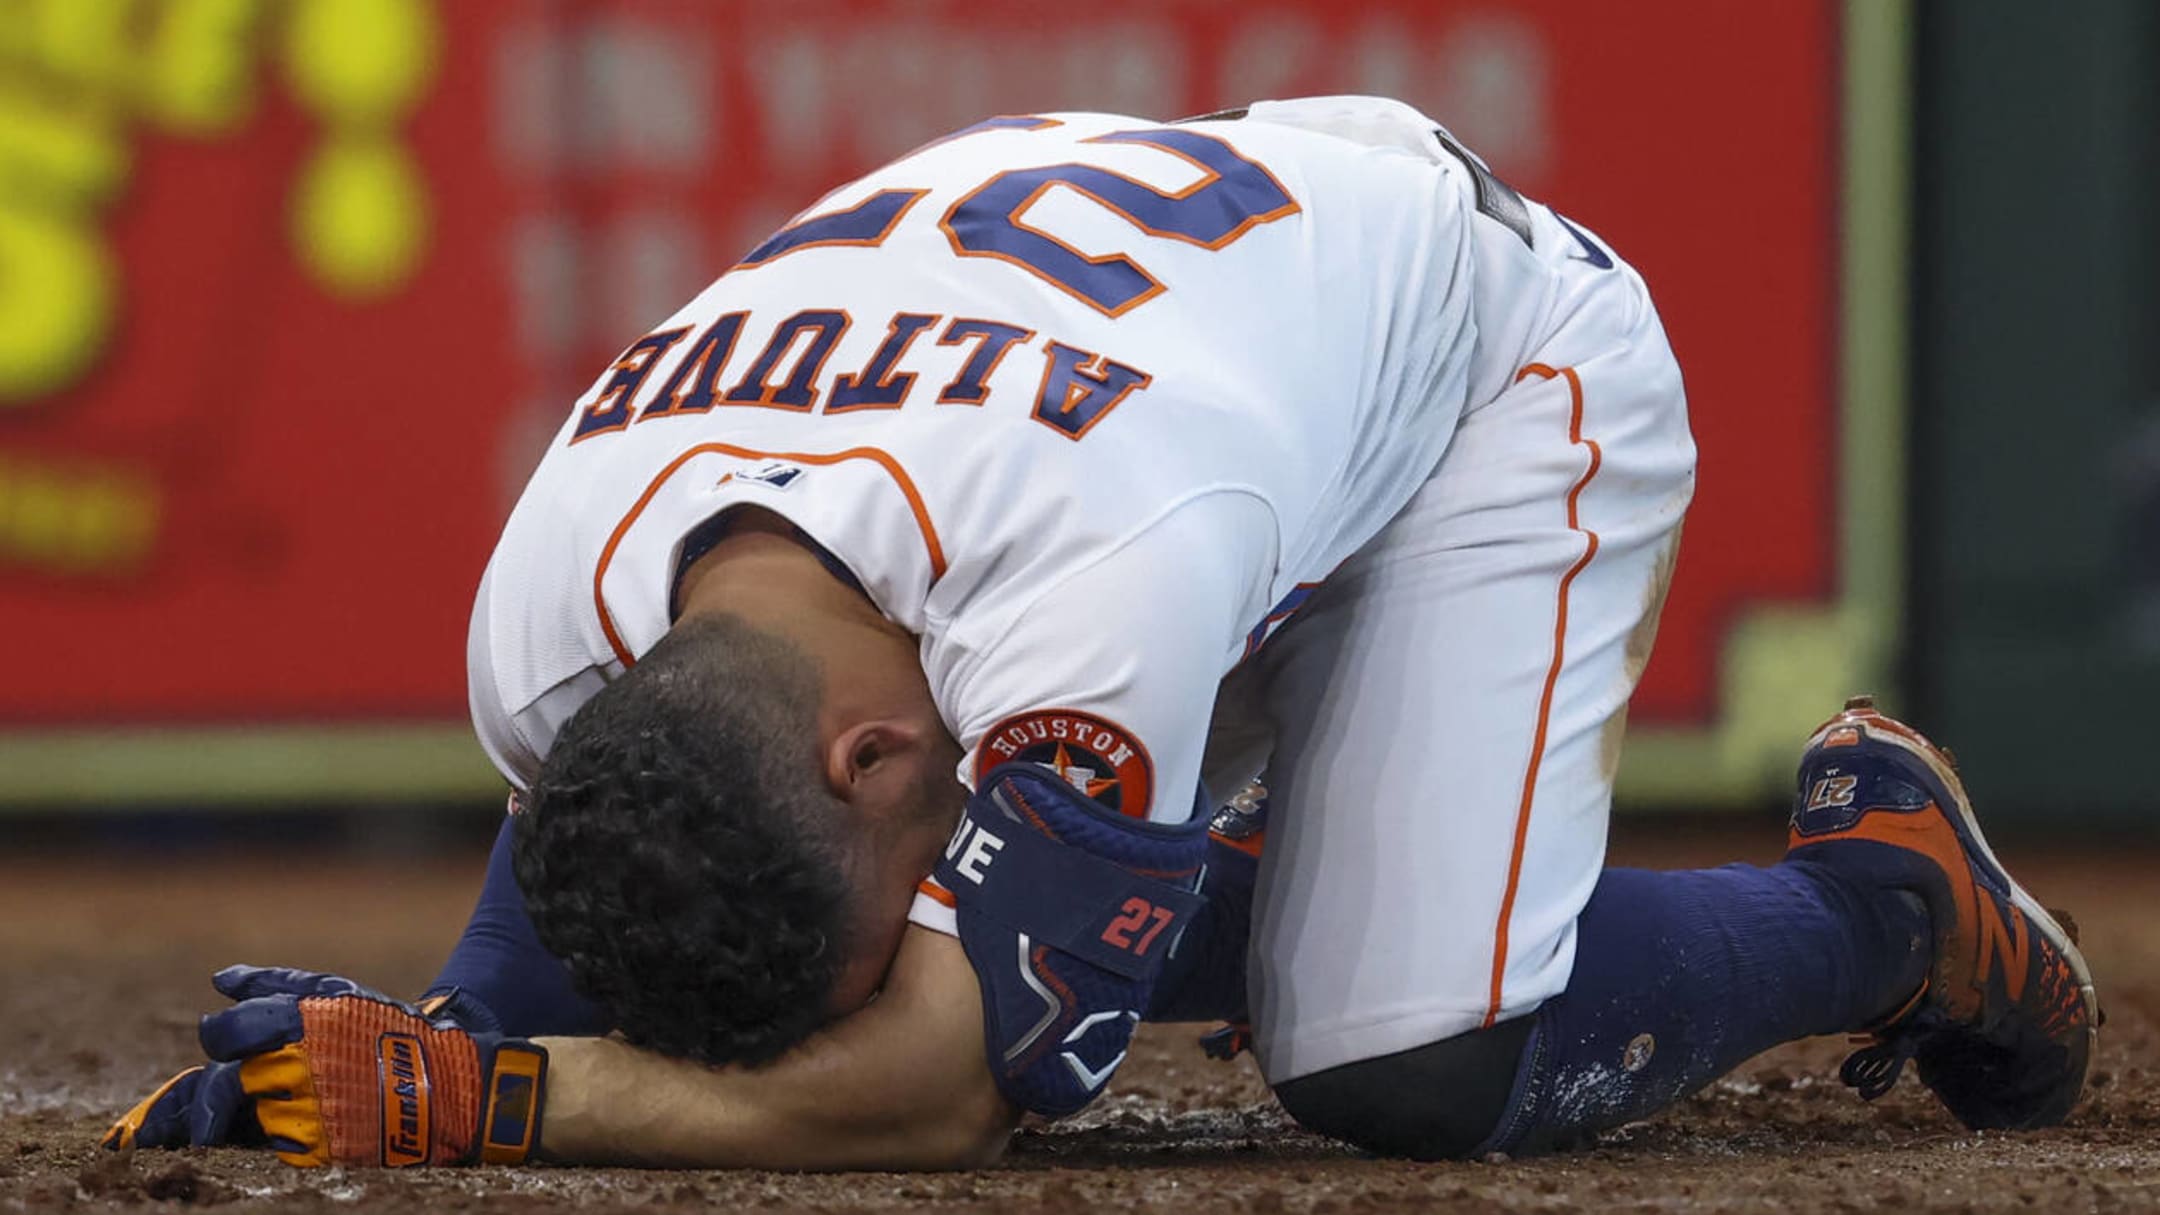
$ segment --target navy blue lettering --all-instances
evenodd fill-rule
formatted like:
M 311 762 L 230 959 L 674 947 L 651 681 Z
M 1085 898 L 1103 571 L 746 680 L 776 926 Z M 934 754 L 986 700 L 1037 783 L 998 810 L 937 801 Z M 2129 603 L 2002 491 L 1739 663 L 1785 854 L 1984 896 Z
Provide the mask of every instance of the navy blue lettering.
M 887 335 L 860 373 L 836 376 L 824 413 L 835 414 L 860 409 L 891 409 L 899 407 L 912 388 L 917 376 L 913 372 L 895 374 L 895 366 L 918 335 L 939 318 L 936 314 L 898 313 L 890 320 Z
M 818 397 L 813 385 L 838 340 L 850 325 L 848 313 L 836 310 L 804 310 L 783 320 L 741 381 L 724 394 L 723 402 L 730 405 L 754 405 L 800 412 L 810 411 Z M 796 360 L 788 379 L 777 387 L 769 382 L 778 364 L 801 335 L 816 331 Z
M 749 314 L 743 310 L 723 314 L 697 338 L 657 393 L 638 416 L 640 422 L 674 414 L 702 412 L 711 409 L 717 395 L 715 380 L 732 353 L 740 331 Z
M 1032 340 L 1035 332 L 1018 326 L 983 320 L 956 318 L 938 339 L 939 346 L 958 345 L 970 339 L 975 341 L 974 349 L 958 375 L 941 390 L 937 400 L 939 404 L 983 405 L 988 393 L 986 381 L 1013 346 Z
M 1130 366 L 1109 360 L 1105 356 L 1052 341 L 1047 345 L 1045 372 L 1032 413 L 1033 418 L 1077 442 L 1133 392 L 1151 384 L 1151 375 Z
M 618 358 L 595 400 L 585 408 L 570 441 L 574 443 L 594 435 L 622 429 L 630 424 L 632 399 L 645 382 L 658 358 L 687 333 L 687 327 L 649 334 L 635 342 Z

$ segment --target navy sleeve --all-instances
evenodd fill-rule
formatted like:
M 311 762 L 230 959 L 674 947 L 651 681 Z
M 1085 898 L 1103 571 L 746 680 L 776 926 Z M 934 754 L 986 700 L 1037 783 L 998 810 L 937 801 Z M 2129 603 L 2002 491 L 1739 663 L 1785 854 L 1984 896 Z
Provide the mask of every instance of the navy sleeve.
M 447 1009 L 475 1028 L 492 1028 L 514 1036 L 603 1034 L 612 1026 L 602 1007 L 581 997 L 572 986 L 566 967 L 537 940 L 513 872 L 511 857 L 512 820 L 506 817 L 492 850 L 482 891 L 465 932 L 427 996 L 453 994 Z

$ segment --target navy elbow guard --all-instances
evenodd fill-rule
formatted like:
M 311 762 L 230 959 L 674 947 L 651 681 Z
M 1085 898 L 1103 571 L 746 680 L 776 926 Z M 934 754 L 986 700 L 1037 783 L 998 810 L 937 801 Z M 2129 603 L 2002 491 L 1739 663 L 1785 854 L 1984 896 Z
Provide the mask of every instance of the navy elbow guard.
M 1024 1110 L 1053 1117 L 1072 1113 L 1096 1098 L 1122 1059 L 1172 946 L 1204 903 L 1197 890 L 1207 851 L 1206 820 L 1171 826 L 1125 817 L 1097 804 L 1039 765 L 1015 762 L 991 770 L 967 804 L 961 823 L 933 876 L 954 898 L 961 944 L 981 983 L 988 1061 L 1002 1095 Z

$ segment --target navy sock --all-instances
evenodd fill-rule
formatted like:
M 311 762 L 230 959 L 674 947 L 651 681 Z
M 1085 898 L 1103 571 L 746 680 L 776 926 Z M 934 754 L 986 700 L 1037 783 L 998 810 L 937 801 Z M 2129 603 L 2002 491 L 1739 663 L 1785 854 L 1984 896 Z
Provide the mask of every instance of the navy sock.
M 1860 1029 L 1894 1012 L 1923 982 L 1932 951 L 1926 912 L 1911 896 L 1862 886 L 1813 861 L 1790 860 L 1769 868 L 1740 865 L 1693 871 L 1605 870 L 1578 922 L 1577 956 L 1568 988 L 1539 1009 L 1508 1111 L 1488 1146 L 1508 1151 L 1549 1147 L 1649 1115 L 1772 1046 L 1806 1036 Z

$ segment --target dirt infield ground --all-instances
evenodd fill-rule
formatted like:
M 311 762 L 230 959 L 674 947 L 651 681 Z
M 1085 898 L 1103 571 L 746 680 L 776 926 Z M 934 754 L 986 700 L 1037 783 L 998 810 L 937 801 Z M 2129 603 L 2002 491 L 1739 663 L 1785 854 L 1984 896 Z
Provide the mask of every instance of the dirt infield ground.
M 194 863 L 165 872 L 144 860 L 91 862 L 79 856 L 0 859 L 0 1209 L 101 1211 L 166 1203 L 222 1205 L 230 1209 L 549 1212 L 611 1206 L 645 1210 L 908 1211 L 929 1208 L 1352 1214 L 1397 1210 L 1801 1211 L 2160 1211 L 2160 890 L 2151 855 L 2106 849 L 2087 856 L 2039 854 L 2011 845 L 2005 857 L 2042 899 L 2076 912 L 2110 1018 L 2088 1096 L 2067 1129 L 2018 1136 L 1965 1134 L 1909 1077 L 1889 1099 L 1865 1107 L 1832 1077 L 1842 1042 L 1808 1042 L 1764 1056 L 1662 1118 L 1613 1133 L 1594 1151 L 1534 1161 L 1421 1166 L 1368 1159 L 1297 1132 L 1268 1097 L 1249 1062 L 1218 1064 L 1195 1051 L 1189 1027 L 1151 1028 L 1104 1102 L 1070 1122 L 1023 1130 L 1003 1167 L 975 1174 L 802 1176 L 762 1173 L 654 1173 L 539 1168 L 391 1173 L 365 1170 L 291 1171 L 266 1155 L 228 1151 L 146 1152 L 120 1159 L 89 1146 L 105 1120 L 191 1057 L 194 1015 L 214 1000 L 206 975 L 232 960 L 287 963 L 339 971 L 395 991 L 418 991 L 461 927 L 480 864 L 288 857 L 280 866 Z M 1775 826 L 1738 833 L 1631 833 L 1615 859 L 1669 866 L 1775 854 Z

